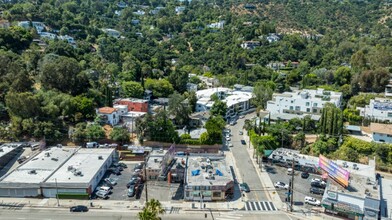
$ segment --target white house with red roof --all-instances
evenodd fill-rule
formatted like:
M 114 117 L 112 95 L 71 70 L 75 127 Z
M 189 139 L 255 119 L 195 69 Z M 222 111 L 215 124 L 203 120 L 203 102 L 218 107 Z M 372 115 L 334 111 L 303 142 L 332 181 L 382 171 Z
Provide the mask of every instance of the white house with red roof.
M 105 123 L 109 124 L 113 126 L 118 124 L 120 120 L 120 113 L 118 109 L 110 107 L 104 107 L 97 109 L 97 115 L 99 115 L 103 120 L 104 118 Z

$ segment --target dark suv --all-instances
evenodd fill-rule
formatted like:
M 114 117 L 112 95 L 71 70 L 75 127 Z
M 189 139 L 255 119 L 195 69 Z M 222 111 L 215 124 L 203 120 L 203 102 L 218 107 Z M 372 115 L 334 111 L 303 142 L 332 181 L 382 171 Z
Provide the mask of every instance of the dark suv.
M 312 182 L 311 185 L 313 187 L 325 189 L 326 187 L 326 185 L 322 183 L 318 182 Z
M 324 193 L 324 189 L 313 187 L 310 188 L 310 193 L 314 194 L 323 195 Z

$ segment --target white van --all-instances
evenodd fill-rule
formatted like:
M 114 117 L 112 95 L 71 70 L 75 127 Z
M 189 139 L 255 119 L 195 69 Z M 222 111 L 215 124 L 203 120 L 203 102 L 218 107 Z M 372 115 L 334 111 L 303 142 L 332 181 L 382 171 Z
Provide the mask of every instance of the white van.
M 293 169 L 292 168 L 288 168 L 287 171 L 287 175 L 293 175 L 294 173 Z
M 97 142 L 87 142 L 86 144 L 86 148 L 97 148 L 99 146 Z

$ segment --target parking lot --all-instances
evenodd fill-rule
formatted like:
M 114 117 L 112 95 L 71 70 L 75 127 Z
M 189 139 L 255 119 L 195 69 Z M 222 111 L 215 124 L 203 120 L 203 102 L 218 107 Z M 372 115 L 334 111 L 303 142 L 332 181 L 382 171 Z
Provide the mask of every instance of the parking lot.
M 311 183 L 311 178 L 321 178 L 319 175 L 311 174 L 307 179 L 301 178 L 301 172 L 296 170 L 294 177 L 294 204 L 298 206 L 302 206 L 305 208 L 311 209 L 314 206 L 308 205 L 304 203 L 304 197 L 309 196 L 321 201 L 322 195 L 318 195 L 310 193 Z M 270 165 L 264 164 L 264 168 L 269 175 L 271 179 L 274 184 L 279 181 L 284 183 L 289 184 L 291 176 L 287 174 L 287 168 L 274 165 Z M 276 189 L 282 201 L 285 201 L 288 195 L 287 194 L 288 190 L 280 189 Z
M 117 183 L 113 188 L 110 194 L 108 199 L 113 200 L 128 200 L 130 201 L 139 199 L 141 195 L 142 187 L 138 190 L 135 196 L 131 197 L 127 196 L 128 192 L 128 188 L 126 186 L 128 182 L 129 182 L 134 171 L 134 169 L 137 164 L 138 163 L 126 163 L 127 167 L 128 168 L 123 168 L 123 170 L 120 175 L 118 175 L 114 174 L 109 171 L 107 171 L 105 175 L 102 179 L 99 185 L 100 186 L 104 184 L 104 179 L 110 177 L 108 178 L 113 178 Z M 101 198 L 96 198 L 94 195 L 93 199 L 99 199 Z

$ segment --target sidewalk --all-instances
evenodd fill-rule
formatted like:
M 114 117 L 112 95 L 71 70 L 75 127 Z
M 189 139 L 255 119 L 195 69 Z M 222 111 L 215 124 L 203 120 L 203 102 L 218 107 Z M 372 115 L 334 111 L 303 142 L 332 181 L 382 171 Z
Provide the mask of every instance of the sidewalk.
M 280 198 L 278 194 L 275 189 L 275 187 L 267 172 L 262 172 L 262 168 L 259 167 L 259 164 L 257 164 L 256 160 L 253 156 L 254 149 L 251 142 L 249 141 L 249 147 L 247 147 L 247 149 L 249 156 L 262 184 L 263 188 L 266 189 L 266 193 L 268 197 L 275 205 L 279 210 L 283 211 L 287 210 L 287 206 L 286 205 Z M 244 136 L 246 136 L 246 140 L 250 140 L 248 134 L 244 132 Z

